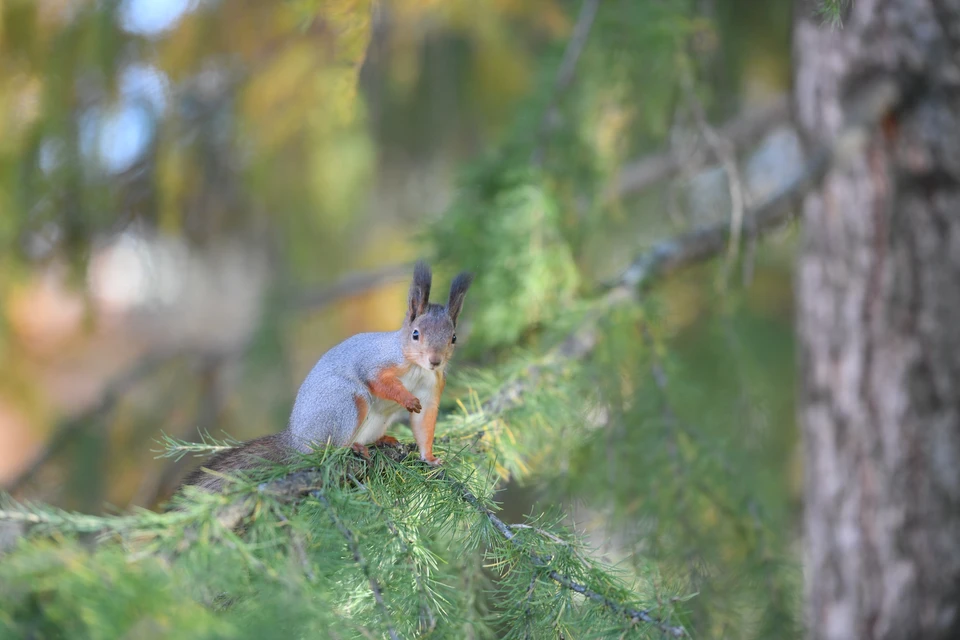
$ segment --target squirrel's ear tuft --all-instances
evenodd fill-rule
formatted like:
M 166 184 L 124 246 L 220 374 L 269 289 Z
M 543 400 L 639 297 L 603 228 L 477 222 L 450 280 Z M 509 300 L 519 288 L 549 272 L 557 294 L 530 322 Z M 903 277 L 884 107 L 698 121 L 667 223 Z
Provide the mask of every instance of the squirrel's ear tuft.
M 408 315 L 410 322 L 426 311 L 429 302 L 429 298 L 432 280 L 432 274 L 429 266 L 421 260 L 415 264 L 413 280 L 410 288 L 408 304 Z
M 455 326 L 458 320 L 466 293 L 473 280 L 473 274 L 466 272 L 460 272 L 451 283 L 449 299 L 447 305 L 447 310 Z

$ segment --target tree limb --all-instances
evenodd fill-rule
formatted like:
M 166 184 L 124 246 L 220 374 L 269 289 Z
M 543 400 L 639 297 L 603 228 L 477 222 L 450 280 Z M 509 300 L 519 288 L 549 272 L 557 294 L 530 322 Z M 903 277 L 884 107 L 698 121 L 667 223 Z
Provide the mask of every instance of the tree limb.
M 333 524 L 346 540 L 355 561 L 359 566 L 367 579 L 390 636 L 392 640 L 399 640 L 399 636 L 391 621 L 390 615 L 383 598 L 381 587 L 361 554 L 359 545 L 353 532 L 340 520 L 328 499 L 319 491 L 314 491 L 309 494 L 325 506 Z
M 634 622 L 642 622 L 654 625 L 665 634 L 677 637 L 685 635 L 683 627 L 670 625 L 652 615 L 649 610 L 639 610 L 615 601 L 599 593 L 563 574 L 551 569 L 546 574 L 555 582 L 601 605 L 615 613 L 629 618 Z M 448 478 L 442 469 L 436 477 L 450 482 L 459 497 L 488 519 L 498 533 L 512 545 L 524 549 L 515 538 L 514 525 L 507 525 L 488 508 L 461 482 Z M 549 567 L 549 561 L 532 551 L 527 551 L 527 555 L 535 566 L 545 568 Z

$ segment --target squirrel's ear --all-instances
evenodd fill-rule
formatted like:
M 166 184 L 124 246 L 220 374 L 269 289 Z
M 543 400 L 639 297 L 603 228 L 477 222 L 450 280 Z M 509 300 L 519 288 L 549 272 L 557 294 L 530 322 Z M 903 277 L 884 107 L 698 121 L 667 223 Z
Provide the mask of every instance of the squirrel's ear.
M 431 269 L 424 261 L 419 261 L 415 264 L 413 280 L 410 288 L 408 304 L 408 315 L 410 322 L 426 311 L 429 300 L 432 278 Z
M 455 326 L 461 311 L 465 295 L 473 280 L 473 274 L 466 272 L 460 272 L 451 283 L 449 299 L 447 305 L 447 310 Z

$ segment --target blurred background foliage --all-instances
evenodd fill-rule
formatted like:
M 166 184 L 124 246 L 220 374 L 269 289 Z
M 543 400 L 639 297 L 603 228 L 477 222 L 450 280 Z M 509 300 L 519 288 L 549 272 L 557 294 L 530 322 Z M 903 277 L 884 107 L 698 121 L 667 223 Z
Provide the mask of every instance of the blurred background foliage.
M 244 439 L 281 429 L 301 379 L 324 349 L 359 331 L 394 329 L 402 317 L 408 263 L 420 255 L 436 261 L 439 293 L 457 269 L 476 271 L 446 403 L 497 389 L 498 374 L 556 342 L 596 292 L 644 248 L 718 214 L 695 203 L 728 198 L 724 180 L 709 182 L 709 169 L 685 171 L 643 193 L 608 197 L 622 165 L 665 148 L 692 158 L 702 151 L 682 78 L 689 77 L 710 121 L 717 124 L 784 94 L 790 81 L 790 2 L 735 0 L 604 0 L 569 84 L 557 80 L 582 4 L 565 0 L 232 0 L 0 0 L 0 483 L 30 497 L 96 513 L 108 505 L 153 507 L 166 498 L 190 464 L 171 465 L 151 452 L 160 433 L 195 439 L 199 429 Z M 599 349 L 558 383 L 572 412 L 602 400 L 612 418 L 592 429 L 581 412 L 566 415 L 579 437 L 554 444 L 564 455 L 528 450 L 526 471 L 501 493 L 509 515 L 562 505 L 603 556 L 619 563 L 652 557 L 670 579 L 690 586 L 694 627 L 705 637 L 790 637 L 796 601 L 795 550 L 799 476 L 795 422 L 790 231 L 741 253 L 743 270 L 711 264 L 665 282 L 640 305 L 605 317 Z M 548 392 L 527 405 L 518 438 L 539 443 L 535 428 L 558 415 Z M 330 301 L 326 287 L 354 273 L 377 273 L 377 287 L 361 287 Z

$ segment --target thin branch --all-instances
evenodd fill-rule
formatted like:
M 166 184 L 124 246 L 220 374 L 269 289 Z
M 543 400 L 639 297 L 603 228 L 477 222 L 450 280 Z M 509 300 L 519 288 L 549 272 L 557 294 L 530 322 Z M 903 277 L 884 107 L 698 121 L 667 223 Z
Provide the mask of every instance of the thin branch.
M 407 278 L 413 266 L 405 263 L 386 266 L 368 271 L 348 274 L 330 285 L 314 290 L 303 291 L 297 294 L 292 303 L 293 307 L 302 311 L 316 311 L 342 299 L 361 295 L 371 291 L 403 280 Z
M 717 132 L 708 122 L 704 108 L 696 94 L 690 74 L 685 74 L 683 82 L 685 91 L 697 125 L 707 144 L 719 160 L 726 176 L 731 206 L 730 227 L 727 252 L 727 264 L 724 271 L 723 282 L 727 281 L 730 268 L 736 258 L 739 246 L 745 212 L 746 194 L 737 161 L 733 144 Z
M 537 576 L 535 572 L 532 577 L 525 597 L 524 610 L 525 632 L 525 639 L 531 638 L 531 633 L 532 611 L 531 604 L 537 582 Z
M 881 117 L 892 109 L 900 98 L 899 88 L 893 82 L 880 82 L 862 96 L 854 111 L 855 115 L 838 135 L 831 145 L 821 147 L 812 154 L 801 172 L 790 182 L 759 205 L 748 209 L 744 217 L 745 226 L 751 234 L 761 235 L 777 228 L 790 219 L 795 211 L 798 199 L 816 187 L 835 163 L 845 163 L 866 139 L 866 130 L 873 127 Z M 638 256 L 617 281 L 609 285 L 609 296 L 615 291 L 642 290 L 658 279 L 717 256 L 723 249 L 732 229 L 729 221 L 704 226 L 674 238 L 659 242 Z
M 346 540 L 356 562 L 367 579 L 377 604 L 380 609 L 385 624 L 392 640 L 399 640 L 399 636 L 392 624 L 389 612 L 384 601 L 379 583 L 372 574 L 368 565 L 361 554 L 359 546 L 353 533 L 340 519 L 327 498 L 319 491 L 312 491 L 311 495 L 325 506 L 334 525 Z
M 607 597 L 574 580 L 568 576 L 551 569 L 546 573 L 550 578 L 562 586 L 582 595 L 615 613 L 629 618 L 634 622 L 642 622 L 654 625 L 665 634 L 677 637 L 685 635 L 684 629 L 679 626 L 671 626 L 652 615 L 649 610 L 636 609 Z M 549 564 L 547 560 L 534 552 L 527 550 L 516 540 L 513 525 L 506 524 L 479 500 L 463 483 L 448 477 L 442 469 L 437 474 L 437 478 L 449 481 L 459 497 L 488 519 L 498 533 L 509 543 L 526 552 L 532 563 L 538 567 L 547 568 Z
M 544 112 L 538 128 L 536 145 L 531 155 L 530 163 L 537 166 L 542 164 L 548 135 L 552 128 L 554 120 L 558 117 L 557 108 L 557 103 L 562 95 L 574 80 L 576 67 L 584 49 L 600 4 L 600 0 L 584 0 L 582 5 L 570 39 L 566 47 L 554 84 L 550 99 Z
M 151 450 L 159 458 L 171 458 L 178 461 L 188 454 L 193 454 L 194 457 L 203 457 L 234 448 L 243 443 L 228 437 L 221 441 L 216 440 L 206 432 L 200 432 L 200 442 L 193 442 L 175 438 L 162 432 L 160 440 L 156 442 L 161 445 L 163 449 Z
M 679 156 L 670 149 L 626 163 L 619 171 L 618 174 L 604 194 L 603 199 L 607 202 L 615 201 L 624 197 L 635 195 L 675 175 L 686 167 L 688 159 Z M 784 94 L 763 107 L 748 110 L 729 121 L 717 130 L 718 135 L 729 142 L 736 148 L 749 147 L 757 142 L 772 129 L 788 121 L 789 117 L 789 98 Z M 711 149 L 711 153 L 703 157 L 703 162 L 708 162 L 717 158 Z
M 543 529 L 526 524 L 510 524 L 510 528 L 514 530 L 531 530 L 547 538 L 555 543 L 565 547 L 571 551 L 578 559 L 585 562 L 585 560 L 579 551 L 569 543 L 552 533 Z
M 300 536 L 293 526 L 289 519 L 285 516 L 279 508 L 274 508 L 273 510 L 278 520 L 288 527 L 289 531 L 291 545 L 295 552 L 307 579 L 311 583 L 316 581 L 316 577 L 311 566 L 302 541 Z
M 402 552 L 410 566 L 414 576 L 420 601 L 420 607 L 418 623 L 420 633 L 427 633 L 433 631 L 436 627 L 436 619 L 430 606 L 428 594 L 423 578 L 418 568 L 410 546 L 394 522 L 389 516 L 386 508 L 379 504 L 368 487 L 353 474 L 348 474 L 349 478 L 357 488 L 365 492 L 379 509 L 387 527 L 400 543 Z

